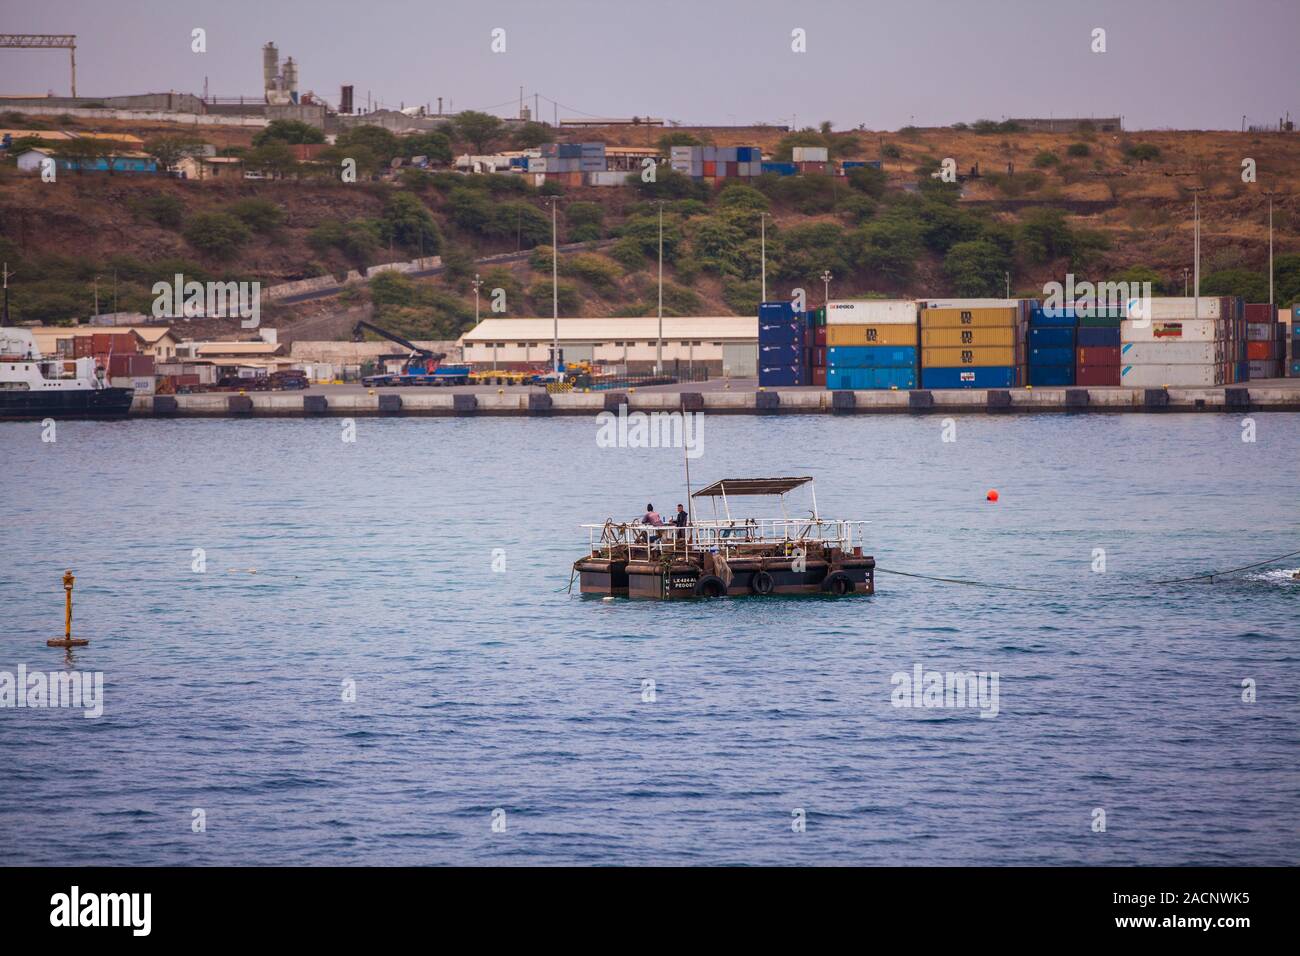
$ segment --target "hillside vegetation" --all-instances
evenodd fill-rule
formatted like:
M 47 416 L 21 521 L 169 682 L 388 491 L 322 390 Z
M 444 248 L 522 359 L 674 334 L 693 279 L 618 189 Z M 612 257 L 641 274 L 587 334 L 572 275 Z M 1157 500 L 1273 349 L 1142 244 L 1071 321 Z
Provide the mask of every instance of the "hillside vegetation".
M 473 322 L 473 275 L 482 273 L 485 314 L 490 290 L 504 289 L 507 316 L 548 315 L 551 307 L 550 196 L 559 198 L 559 242 L 615 241 L 560 260 L 559 301 L 564 314 L 598 316 L 654 314 L 656 294 L 659 201 L 664 205 L 665 311 L 671 314 L 753 314 L 760 296 L 760 215 L 767 214 L 768 297 L 786 296 L 799 287 L 819 302 L 823 270 L 832 272 L 832 295 L 959 296 L 1041 295 L 1043 284 L 1072 271 L 1079 280 L 1148 279 L 1159 293 L 1182 294 L 1184 268 L 1191 268 L 1191 195 L 1202 189 L 1202 292 L 1267 301 L 1267 189 L 1277 189 L 1274 216 L 1278 302 L 1300 301 L 1300 207 L 1292 184 L 1300 172 L 1300 139 L 1293 135 L 1187 132 L 1040 134 L 980 123 L 978 128 L 892 132 L 595 130 L 571 138 L 670 145 L 675 142 L 750 143 L 782 158 L 793 145 L 827 144 L 837 158 L 883 159 L 883 171 L 859 170 L 844 178 L 811 175 L 730 182 L 719 191 L 660 168 L 657 182 L 607 189 L 531 187 L 521 177 L 407 170 L 389 181 L 371 178 L 395 156 L 428 155 L 445 161 L 454 151 L 515 145 L 498 138 L 476 143 L 433 133 L 402 140 L 375 128 L 356 130 L 312 167 L 286 161 L 283 143 L 247 130 L 220 130 L 220 148 L 298 178 L 185 182 L 156 177 L 64 173 L 51 185 L 0 164 L 0 257 L 10 262 L 12 318 L 60 322 L 88 316 L 98 286 L 100 310 L 150 310 L 152 283 L 174 276 L 282 282 L 423 255 L 441 254 L 448 269 L 436 279 L 414 280 L 394 274 L 341 294 L 334 308 L 371 304 L 380 318 L 408 333 L 431 339 L 452 338 Z M 117 126 L 151 141 L 192 135 L 192 128 Z M 361 156 L 361 182 L 340 183 L 334 163 L 343 155 Z M 523 260 L 483 270 L 475 258 L 531 249 Z M 965 182 L 945 184 L 931 175 L 947 157 L 953 159 Z M 1254 159 L 1259 183 L 1242 182 L 1242 159 Z M 541 127 L 516 134 L 538 142 L 551 136 Z

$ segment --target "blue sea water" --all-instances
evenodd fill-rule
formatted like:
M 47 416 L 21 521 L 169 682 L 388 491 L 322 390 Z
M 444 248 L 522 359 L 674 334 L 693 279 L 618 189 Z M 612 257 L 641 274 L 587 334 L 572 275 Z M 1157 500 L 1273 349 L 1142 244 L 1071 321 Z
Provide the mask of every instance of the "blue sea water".
M 666 513 L 685 500 L 680 450 L 598 448 L 592 419 L 358 420 L 355 444 L 342 442 L 339 420 L 60 423 L 55 444 L 42 442 L 39 424 L 1 424 L 0 671 L 63 669 L 63 652 L 44 645 L 62 630 L 62 570 L 77 573 L 75 632 L 92 640 L 70 666 L 104 673 L 104 716 L 89 720 L 73 709 L 0 709 L 0 840 L 6 864 L 1294 864 L 1300 861 L 1300 582 L 1289 579 L 1300 557 L 1213 583 L 1146 584 L 1300 550 L 1300 415 L 1259 414 L 1251 444 L 1237 415 L 956 417 L 956 442 L 943 442 L 940 417 L 708 417 L 692 482 L 751 475 L 815 475 L 821 513 L 870 520 L 869 548 L 883 568 L 1047 589 L 1041 592 L 978 588 L 879 574 L 876 596 L 663 603 L 585 598 L 565 593 L 571 563 L 587 545 L 578 523 L 636 517 L 648 500 Z M 894 707 L 892 675 L 924 670 L 998 672 L 999 712 Z

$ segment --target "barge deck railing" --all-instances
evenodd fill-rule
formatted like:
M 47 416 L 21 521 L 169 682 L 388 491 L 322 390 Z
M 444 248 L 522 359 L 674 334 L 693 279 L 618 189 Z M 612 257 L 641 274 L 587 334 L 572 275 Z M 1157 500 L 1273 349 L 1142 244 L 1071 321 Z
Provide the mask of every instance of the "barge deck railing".
M 729 559 L 776 546 L 789 551 L 811 543 L 837 547 L 845 552 L 865 545 L 865 520 L 790 518 L 752 518 L 732 520 L 701 520 L 679 527 L 675 525 L 654 526 L 638 522 L 617 523 L 609 520 L 602 524 L 585 524 L 581 526 L 589 531 L 590 557 L 612 559 L 616 552 L 626 553 L 629 559 L 652 560 L 675 555 L 685 557 L 693 554 L 718 553 Z

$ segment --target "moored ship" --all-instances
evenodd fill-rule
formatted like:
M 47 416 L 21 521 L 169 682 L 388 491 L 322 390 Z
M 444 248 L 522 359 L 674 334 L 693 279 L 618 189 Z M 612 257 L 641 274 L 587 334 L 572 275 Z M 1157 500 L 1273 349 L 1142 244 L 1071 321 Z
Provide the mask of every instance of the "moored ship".
M 838 596 L 874 593 L 875 558 L 864 553 L 864 522 L 820 517 L 813 492 L 810 517 L 790 517 L 786 512 L 786 494 L 805 485 L 812 491 L 811 477 L 724 479 L 691 495 L 692 508 L 686 525 L 649 525 L 639 522 L 582 525 L 589 531 L 589 554 L 574 563 L 582 594 L 658 599 L 815 594 Z M 730 503 L 732 497 L 774 496 L 780 499 L 782 518 L 732 517 Z M 694 499 L 712 499 L 714 515 L 711 519 L 695 518 Z
M 36 346 L 32 333 L 25 328 L 0 327 L 0 419 L 13 420 L 76 418 L 108 419 L 125 417 L 129 413 L 134 395 L 133 388 L 113 387 L 104 382 L 104 369 L 97 367 L 95 358 L 66 359 L 62 357 L 43 357 Z

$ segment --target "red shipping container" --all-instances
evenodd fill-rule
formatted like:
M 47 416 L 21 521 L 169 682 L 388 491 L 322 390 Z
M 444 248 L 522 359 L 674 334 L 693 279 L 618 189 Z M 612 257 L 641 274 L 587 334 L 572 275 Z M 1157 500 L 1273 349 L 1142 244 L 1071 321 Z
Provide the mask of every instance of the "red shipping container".
M 1265 361 L 1276 358 L 1275 346 L 1275 342 L 1267 341 L 1247 341 L 1247 359 Z
M 728 177 L 734 177 L 739 175 L 738 164 L 737 162 L 727 162 L 723 165 L 725 166 L 725 175 Z
M 1121 346 L 1107 346 L 1105 347 L 1082 347 L 1077 350 L 1076 357 L 1076 365 L 1080 367 L 1087 366 L 1119 366 L 1121 362 Z
M 1276 315 L 1273 306 L 1267 303 L 1260 304 L 1246 304 L 1244 307 L 1244 315 L 1247 322 L 1271 322 L 1276 321 Z
M 813 367 L 825 367 L 827 364 L 827 348 L 824 346 L 817 346 L 812 349 L 813 354 L 811 363 Z
M 1117 386 L 1121 385 L 1121 371 L 1119 365 L 1108 365 L 1106 366 L 1077 366 L 1076 371 L 1076 385 L 1090 387 Z
M 812 385 L 826 386 L 826 368 L 823 366 L 814 366 L 812 369 Z
M 823 325 L 815 327 L 814 334 L 814 343 L 816 346 L 823 347 L 827 346 L 827 327 Z
M 712 161 L 703 161 L 703 177 L 714 177 L 716 174 L 716 162 Z

